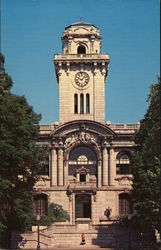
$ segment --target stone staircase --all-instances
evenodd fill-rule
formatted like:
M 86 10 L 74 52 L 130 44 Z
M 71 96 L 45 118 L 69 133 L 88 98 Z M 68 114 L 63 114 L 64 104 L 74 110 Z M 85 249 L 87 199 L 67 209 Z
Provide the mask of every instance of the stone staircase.
M 104 247 L 122 249 L 123 247 L 126 248 L 129 246 L 129 231 L 125 228 L 123 228 L 118 225 L 113 223 L 111 225 L 110 223 L 107 225 L 84 225 L 82 224 L 80 228 L 79 225 L 73 225 L 67 224 L 61 225 L 55 224 L 51 226 L 46 228 L 40 229 L 40 243 L 41 249 L 63 248 L 63 247 L 68 249 L 73 248 L 77 249 L 81 247 L 85 248 L 92 247 L 92 248 Z M 17 246 L 22 249 L 36 249 L 37 245 L 37 230 L 22 234 L 18 236 L 19 237 L 14 236 L 13 248 L 17 248 Z M 134 249 L 138 249 L 140 244 L 140 240 L 139 235 L 135 232 L 130 231 L 130 238 L 131 244 Z M 85 233 L 86 244 L 81 246 L 81 233 Z

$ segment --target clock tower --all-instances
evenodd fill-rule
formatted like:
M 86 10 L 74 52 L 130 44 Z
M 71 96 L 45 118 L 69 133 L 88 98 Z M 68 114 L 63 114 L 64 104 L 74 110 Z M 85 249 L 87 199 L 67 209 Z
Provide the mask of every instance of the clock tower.
M 62 37 L 62 54 L 55 54 L 54 59 L 55 68 L 57 80 L 59 84 L 59 120 L 61 124 L 69 121 L 76 120 L 91 120 L 103 123 L 105 122 L 105 83 L 108 71 L 109 55 L 101 53 L 101 38 L 99 31 L 97 27 L 91 24 L 83 22 L 78 22 L 71 25 L 65 28 L 64 33 Z

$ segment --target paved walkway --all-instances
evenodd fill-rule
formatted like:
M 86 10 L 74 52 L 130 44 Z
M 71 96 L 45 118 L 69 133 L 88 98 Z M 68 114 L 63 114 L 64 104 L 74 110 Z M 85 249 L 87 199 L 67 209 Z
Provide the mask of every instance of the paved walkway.
M 60 245 L 56 246 L 51 250 L 70 250 L 68 249 L 75 250 L 116 250 L 113 248 L 106 248 L 108 247 L 103 248 L 99 246 L 95 245 L 79 245 L 81 246 L 75 245 L 65 245 L 67 246 L 62 245 L 58 246 Z
M 113 248 L 102 248 L 98 246 L 89 246 L 86 245 L 82 246 L 78 247 L 80 246 L 71 246 L 63 247 L 63 246 L 51 248 L 45 249 L 46 248 L 41 248 L 41 250 L 84 250 L 82 249 L 87 250 L 116 250 Z M 24 249 L 27 250 L 37 250 L 35 249 Z
M 85 247 L 75 248 L 71 247 L 73 248 L 54 248 L 49 250 L 68 250 L 72 249 L 76 250 L 80 250 L 84 249 L 89 250 L 97 250 L 95 249 L 100 250 L 116 250 L 113 248 L 104 248 L 96 247 L 98 248 L 93 247 L 95 248 L 90 247 L 89 249 L 89 247 Z
M 50 248 L 47 249 L 41 248 L 41 250 L 72 250 L 70 249 L 75 250 L 83 250 L 81 249 L 88 250 L 116 250 L 113 248 L 104 248 L 96 247 L 98 248 L 94 247 L 88 247 L 85 246 L 81 247 L 74 247 L 76 248 L 72 247 L 64 248 L 60 247 L 56 248 L 58 247 L 54 248 L 50 249 L 52 248 L 48 249 Z M 37 249 L 33 249 L 31 250 L 35 250 Z
M 59 247 L 55 247 L 51 249 L 50 250 L 84 250 L 82 249 L 87 250 L 116 250 L 113 248 L 102 248 L 98 246 L 88 246 L 84 245 L 86 246 L 82 246 L 78 247 L 80 246 L 74 246 L 76 247 L 72 246 L 62 247 L 63 246 Z M 43 250 L 48 250 L 50 249 L 40 249 Z

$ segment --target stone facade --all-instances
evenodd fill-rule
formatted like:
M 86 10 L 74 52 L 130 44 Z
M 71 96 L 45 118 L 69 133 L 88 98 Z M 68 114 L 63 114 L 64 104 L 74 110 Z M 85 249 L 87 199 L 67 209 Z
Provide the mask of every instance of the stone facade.
M 80 233 L 85 232 L 87 236 L 87 243 L 103 246 L 113 246 L 117 247 L 122 241 L 122 246 L 127 246 L 128 242 L 126 230 L 120 229 L 117 223 L 120 216 L 131 214 L 130 194 L 132 181 L 131 168 L 131 155 L 135 147 L 133 137 L 135 133 L 139 128 L 139 124 L 114 124 L 105 121 L 104 117 L 105 113 L 105 85 L 108 72 L 109 58 L 109 54 L 101 54 L 101 37 L 96 26 L 82 22 L 79 22 L 66 27 L 62 39 L 62 54 L 55 54 L 54 59 L 55 70 L 59 87 L 59 122 L 49 125 L 40 125 L 39 139 L 36 145 L 47 147 L 49 152 L 49 173 L 41 176 L 35 187 L 35 193 L 46 195 L 48 204 L 53 202 L 62 206 L 68 213 L 70 217 L 70 221 L 63 224 L 57 223 L 46 229 L 42 229 L 41 236 L 44 240 L 44 246 L 49 248 L 62 243 L 61 239 L 63 238 L 64 244 L 78 244 L 80 239 Z M 36 244 L 36 235 L 34 231 L 23 236 L 26 242 L 22 247 L 29 248 Z M 136 234 L 133 235 L 134 245 L 140 244 Z M 106 210 L 110 211 L 110 217 L 107 216 Z
M 50 153 L 50 176 L 41 176 L 42 180 L 37 183 L 36 188 L 39 189 L 48 195 L 49 202 L 54 202 L 64 207 L 70 215 L 70 223 L 75 225 L 77 217 L 75 218 L 76 209 L 75 199 L 77 195 L 86 194 L 90 196 L 91 202 L 89 203 L 91 207 L 90 219 L 92 224 L 99 224 L 101 221 L 106 219 L 104 214 L 107 207 L 112 208 L 111 218 L 115 219 L 119 218 L 119 194 L 124 193 L 129 193 L 131 189 L 132 178 L 132 174 L 117 174 L 116 168 L 117 164 L 117 157 L 121 151 L 131 153 L 134 148 L 133 135 L 140 125 L 132 124 L 125 125 L 115 124 L 99 123 L 94 121 L 84 120 L 72 121 L 61 125 L 57 124 L 53 125 L 40 125 L 40 135 L 38 144 L 48 146 Z M 79 150 L 90 148 L 94 153 L 96 157 L 96 168 L 97 170 L 95 175 L 88 173 L 87 163 L 76 162 L 79 166 L 73 175 L 68 175 L 71 164 L 70 155 L 75 148 Z M 81 170 L 85 176 L 85 181 L 80 181 Z M 80 209 L 82 208 L 78 204 L 77 208 Z M 83 219 L 83 214 L 81 216 Z
M 105 85 L 108 71 L 109 59 L 109 54 L 101 54 L 101 38 L 98 28 L 91 24 L 80 22 L 66 27 L 62 39 L 62 46 L 63 50 L 62 54 L 54 54 L 54 60 L 55 70 L 59 87 L 59 111 L 60 121 L 52 125 L 41 125 L 38 144 L 47 146 L 49 150 L 49 175 L 43 185 L 42 182 L 37 183 L 36 188 L 39 189 L 41 184 L 41 190 L 48 195 L 48 201 L 57 203 L 61 205 L 67 210 L 70 215 L 70 223 L 74 225 L 79 217 L 87 216 L 84 210 L 89 210 L 88 214 L 92 224 L 99 224 L 105 218 L 105 211 L 109 206 L 111 209 L 111 218 L 119 218 L 119 195 L 122 193 L 130 193 L 132 177 L 130 173 L 130 156 L 135 146 L 133 139 L 133 135 L 140 126 L 137 124 L 113 124 L 105 122 L 104 116 L 105 112 Z M 79 202 L 79 195 L 82 199 L 86 199 L 85 194 L 90 201 Z M 118 157 L 120 153 L 124 153 L 124 159 Z M 122 168 L 127 168 L 120 172 L 115 168 Z M 89 154 L 93 154 L 92 158 Z

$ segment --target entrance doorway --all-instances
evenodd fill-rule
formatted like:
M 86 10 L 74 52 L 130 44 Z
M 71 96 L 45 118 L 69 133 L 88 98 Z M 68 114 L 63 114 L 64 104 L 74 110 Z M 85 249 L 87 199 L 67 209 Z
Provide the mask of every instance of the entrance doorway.
M 75 216 L 76 220 L 78 218 L 91 218 L 91 195 L 87 194 L 79 194 L 75 196 Z

